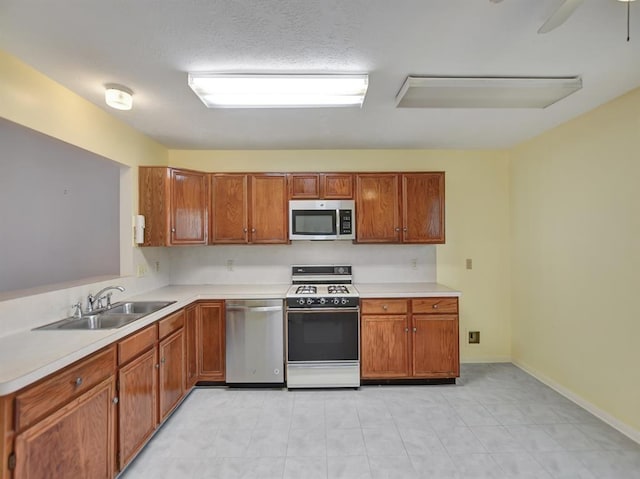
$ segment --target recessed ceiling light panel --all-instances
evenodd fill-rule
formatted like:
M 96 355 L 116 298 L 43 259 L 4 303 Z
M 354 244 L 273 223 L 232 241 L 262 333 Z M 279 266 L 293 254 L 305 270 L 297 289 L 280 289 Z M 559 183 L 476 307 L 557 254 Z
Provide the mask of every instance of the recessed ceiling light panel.
M 321 75 L 294 74 L 289 75 L 189 73 L 187 83 L 208 108 L 300 108 L 323 107 L 361 107 L 368 87 L 368 75 L 333 74 Z
M 577 91 L 582 88 L 582 82 L 580 77 L 557 78 L 553 77 L 542 78 L 530 77 L 442 77 L 408 76 L 396 99 L 396 106 L 400 108 L 544 108 Z

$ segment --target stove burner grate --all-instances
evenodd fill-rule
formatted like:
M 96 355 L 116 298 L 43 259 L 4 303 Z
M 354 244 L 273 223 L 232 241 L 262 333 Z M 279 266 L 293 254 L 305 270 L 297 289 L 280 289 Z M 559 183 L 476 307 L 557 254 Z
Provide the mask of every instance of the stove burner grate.
M 316 286 L 310 285 L 302 285 L 297 288 L 296 293 L 297 294 L 316 294 L 317 290 Z

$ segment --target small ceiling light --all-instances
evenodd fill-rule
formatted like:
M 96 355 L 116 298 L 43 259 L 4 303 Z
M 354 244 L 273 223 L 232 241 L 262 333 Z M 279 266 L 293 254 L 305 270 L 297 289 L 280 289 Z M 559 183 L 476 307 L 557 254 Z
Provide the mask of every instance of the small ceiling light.
M 188 84 L 208 108 L 302 108 L 325 107 L 361 107 L 368 87 L 368 75 L 334 74 L 315 75 L 309 74 L 236 74 L 188 73 Z
M 559 78 L 489 77 L 428 77 L 408 76 L 396 98 L 396 106 L 402 108 L 544 108 L 552 104 L 582 88 L 582 81 L 580 77 Z
M 105 101 L 107 105 L 115 109 L 122 110 L 131 110 L 133 105 L 132 91 L 126 87 L 119 85 L 110 84 L 106 85 L 105 94 Z

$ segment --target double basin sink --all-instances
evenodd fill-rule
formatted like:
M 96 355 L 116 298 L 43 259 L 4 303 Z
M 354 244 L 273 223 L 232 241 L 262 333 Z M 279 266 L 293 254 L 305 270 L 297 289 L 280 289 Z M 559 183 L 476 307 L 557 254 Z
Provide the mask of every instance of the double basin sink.
M 116 329 L 122 327 L 150 314 L 160 310 L 176 302 L 174 301 L 163 302 L 159 301 L 138 301 L 136 302 L 123 302 L 117 303 L 108 308 L 94 311 L 90 313 L 85 313 L 81 318 L 73 317 L 68 318 L 34 329 L 43 330 L 95 330 Z

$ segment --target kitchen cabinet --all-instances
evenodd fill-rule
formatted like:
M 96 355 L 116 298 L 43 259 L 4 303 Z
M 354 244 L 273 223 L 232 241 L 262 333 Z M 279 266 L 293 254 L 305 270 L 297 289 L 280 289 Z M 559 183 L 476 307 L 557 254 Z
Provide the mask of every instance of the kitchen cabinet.
M 208 244 L 208 224 L 209 182 L 207 173 L 163 167 L 139 167 L 139 214 L 145 215 L 145 237 L 144 246 L 162 246 Z
M 185 310 L 185 332 L 186 354 L 186 383 L 185 387 L 187 391 L 196 385 L 198 372 L 197 367 L 198 344 L 197 337 L 197 323 L 198 317 L 197 315 L 198 309 L 196 305 L 189 305 Z
M 363 379 L 408 379 L 454 378 L 459 377 L 458 299 L 454 298 L 361 299 L 361 374 Z
M 159 340 L 158 348 L 159 366 L 158 382 L 159 386 L 158 400 L 160 422 L 165 419 L 179 403 L 185 394 L 186 374 L 184 323 L 185 314 L 182 310 L 163 319 L 158 322 Z
M 231 174 L 212 174 L 211 179 L 211 243 L 238 243 L 267 244 L 288 243 L 288 203 L 286 174 L 257 174 L 253 175 Z
M 119 468 L 122 469 L 144 445 L 154 432 L 158 423 L 158 371 L 157 328 L 155 324 L 138 332 L 119 342 L 118 347 L 120 368 L 118 374 L 119 418 Z
M 368 173 L 356 175 L 356 216 L 357 222 L 356 241 L 360 243 L 444 243 L 444 172 L 428 173 Z
M 198 381 L 204 381 L 223 382 L 225 379 L 225 326 L 224 301 L 204 301 L 197 304 L 196 319 L 196 325 L 197 377 Z
M 288 175 L 289 191 L 289 199 L 353 199 L 353 175 L 349 173 L 293 173 Z
M 116 445 L 115 424 L 117 413 L 117 404 L 115 382 L 116 355 L 114 347 L 110 347 L 55 374 L 30 387 L 17 393 L 15 397 L 15 431 L 14 456 L 15 464 L 14 477 L 35 479 L 52 477 L 52 470 L 56 477 L 65 478 L 87 477 L 98 478 L 112 478 L 115 473 L 115 449 Z

